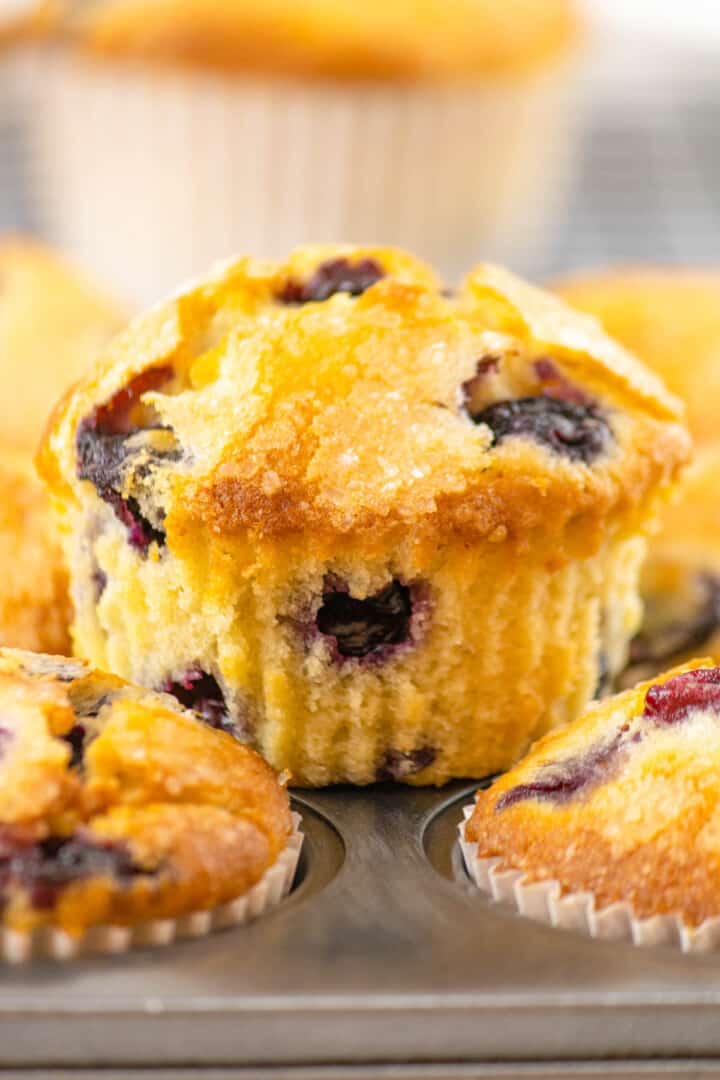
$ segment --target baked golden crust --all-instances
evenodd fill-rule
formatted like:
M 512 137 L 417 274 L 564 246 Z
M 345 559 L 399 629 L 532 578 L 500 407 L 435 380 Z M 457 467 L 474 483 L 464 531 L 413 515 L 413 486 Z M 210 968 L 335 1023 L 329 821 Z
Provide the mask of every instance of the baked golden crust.
M 470 274 L 457 297 L 443 296 L 427 268 L 391 250 L 328 247 L 298 251 L 284 267 L 243 260 L 137 322 L 113 343 L 100 367 L 67 400 L 54 420 L 39 461 L 51 489 L 68 497 L 67 479 L 75 476 L 75 432 L 92 411 L 148 369 L 172 368 L 174 382 L 147 395 L 162 424 L 173 428 L 180 445 L 193 447 L 193 465 L 166 479 L 166 528 L 170 544 L 204 527 L 215 533 L 273 537 L 302 532 L 321 551 L 339 535 L 361 535 L 373 547 L 390 544 L 411 527 L 418 542 L 454 532 L 482 538 L 498 531 L 519 539 L 540 525 L 561 532 L 569 519 L 581 517 L 596 528 L 598 542 L 609 513 L 642 505 L 646 494 L 669 480 L 689 452 L 678 404 L 649 372 L 601 334 L 597 325 L 496 268 L 480 268 Z M 608 405 L 618 446 L 590 467 L 549 454 L 531 440 L 513 439 L 492 448 L 489 430 L 464 421 L 460 389 L 475 375 L 479 359 L 495 355 L 507 360 L 515 396 L 543 392 L 532 363 L 550 354 L 560 373 Z M 339 259 L 375 260 L 388 274 L 360 296 L 334 295 L 323 304 L 281 304 L 277 299 L 289 281 L 303 280 L 320 265 Z M 211 414 L 227 417 L 224 424 L 208 424 Z
M 600 909 L 615 902 L 629 902 L 638 917 L 677 913 L 692 928 L 720 913 L 720 813 L 716 761 L 720 748 L 720 715 L 714 686 L 700 688 L 706 704 L 688 703 L 693 690 L 672 691 L 677 698 L 652 710 L 645 705 L 649 689 L 702 668 L 720 675 L 707 660 L 694 661 L 594 706 L 570 726 L 544 737 L 516 767 L 477 796 L 476 807 L 466 826 L 466 838 L 477 845 L 480 857 L 500 857 L 500 867 L 524 870 L 528 881 L 556 879 L 564 893 L 590 891 Z
M 56 536 L 47 495 L 34 470 L 31 457 L 27 452 L 0 445 L 0 645 L 49 652 L 68 652 L 70 647 L 69 626 L 72 612 L 68 591 L 68 582 L 59 540 Z
M 689 425 L 694 438 L 700 443 L 717 441 L 720 404 L 720 273 L 713 270 L 681 270 L 642 268 L 628 269 L 577 277 L 558 284 L 557 290 L 569 303 L 599 319 L 607 332 L 644 360 L 687 405 Z
M 3 441 L 35 451 L 48 415 L 61 393 L 87 370 L 99 350 L 123 325 L 124 319 L 119 308 L 55 254 L 25 238 L 8 238 L 0 243 L 0 366 L 5 386 L 10 388 L 0 403 L 0 419 Z
M 570 0 L 396 0 L 387 3 L 372 0 L 360 8 L 349 0 L 311 0 L 300 5 L 288 0 L 240 0 L 165 0 L 112 0 L 94 6 L 80 21 L 80 32 L 87 49 L 102 55 L 216 70 L 276 73 L 304 78 L 415 80 L 424 79 L 456 80 L 527 72 L 565 52 L 578 35 L 577 6 Z
M 285 846 L 291 827 L 287 794 L 270 768 L 252 751 L 222 731 L 213 730 L 170 699 L 127 684 L 119 678 L 94 671 L 80 661 L 6 649 L 0 650 L 0 696 L 3 714 L 0 799 L 0 875 L 4 924 L 23 931 L 47 923 L 76 934 L 95 924 L 130 924 L 152 918 L 168 918 L 222 904 L 243 894 L 257 882 Z

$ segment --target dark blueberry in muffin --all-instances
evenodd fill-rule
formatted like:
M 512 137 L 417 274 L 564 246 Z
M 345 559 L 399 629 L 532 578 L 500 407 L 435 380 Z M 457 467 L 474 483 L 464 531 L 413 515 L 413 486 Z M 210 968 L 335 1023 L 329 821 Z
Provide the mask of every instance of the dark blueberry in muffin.
M 191 668 L 178 680 L 169 679 L 160 687 L 161 691 L 172 695 L 186 708 L 193 710 L 210 727 L 238 735 L 238 731 L 230 716 L 223 692 L 217 680 L 213 675 L 198 668 Z
M 165 545 L 166 537 L 165 531 L 152 525 L 148 519 L 142 514 L 137 500 L 132 497 L 123 498 L 116 493 L 109 493 L 100 495 L 114 510 L 117 517 L 128 530 L 128 541 L 130 545 L 142 553 L 146 553 L 151 543 L 155 542 L 161 547 Z
M 402 781 L 416 774 L 433 764 L 437 755 L 436 750 L 428 745 L 409 751 L 402 751 L 394 749 L 388 750 L 377 771 L 376 777 L 378 781 Z
M 116 881 L 125 882 L 140 874 L 147 873 L 136 865 L 127 846 L 123 843 L 99 840 L 80 833 L 67 837 L 51 837 L 37 843 L 25 843 L 8 835 L 0 839 L 0 895 L 15 884 L 30 891 L 32 904 L 39 909 L 53 908 L 65 886 L 92 876 L 112 876 Z
M 321 264 L 306 282 L 288 281 L 280 293 L 278 298 L 282 303 L 290 305 L 299 305 L 311 302 L 321 302 L 340 292 L 346 293 L 352 296 L 359 296 L 385 276 L 382 268 L 373 258 L 363 258 L 353 262 L 345 258 L 338 258 Z
M 82 724 L 75 724 L 71 730 L 63 736 L 63 740 L 69 744 L 71 751 L 70 767 L 77 769 L 81 767 L 84 761 L 85 741 L 88 733 L 86 727 Z
M 135 437 L 140 432 L 165 433 L 169 430 L 155 423 L 139 399 L 146 391 L 158 389 L 174 376 L 171 368 L 163 367 L 142 373 L 80 424 L 76 439 L 77 469 L 79 477 L 92 483 L 101 499 L 110 505 L 118 518 L 127 527 L 130 545 L 145 553 L 153 541 L 161 546 L 165 543 L 165 532 L 161 525 L 162 511 L 158 509 L 153 522 L 143 510 L 138 499 L 126 491 L 128 472 L 134 468 L 136 478 L 147 476 L 149 462 L 176 461 L 180 455 L 170 432 L 165 445 L 139 442 Z
M 542 771 L 536 780 L 516 786 L 503 793 L 496 803 L 496 811 L 500 812 L 517 803 L 533 798 L 563 803 L 588 791 L 606 779 L 616 762 L 620 751 L 630 742 L 638 742 L 642 734 L 638 731 L 628 740 L 627 733 L 629 725 L 625 724 L 618 731 L 613 738 L 590 749 L 587 753 L 569 758 L 564 761 L 550 764 Z
M 695 670 L 678 675 L 661 684 L 655 684 L 647 691 L 643 716 L 658 724 L 667 725 L 680 723 L 697 709 L 710 710 L 720 715 L 720 667 Z
M 547 396 L 536 396 L 495 403 L 470 416 L 474 423 L 487 425 L 494 435 L 494 446 L 513 436 L 526 436 L 557 453 L 572 460 L 589 464 L 607 448 L 611 438 L 610 427 L 594 406 L 582 405 Z
M 377 652 L 388 646 L 398 645 L 409 640 L 413 608 L 410 588 L 396 580 L 372 596 L 362 599 L 354 598 L 346 591 L 340 589 L 323 592 L 322 604 L 317 613 L 316 624 L 320 633 L 333 638 L 339 655 L 343 657 L 361 658 Z

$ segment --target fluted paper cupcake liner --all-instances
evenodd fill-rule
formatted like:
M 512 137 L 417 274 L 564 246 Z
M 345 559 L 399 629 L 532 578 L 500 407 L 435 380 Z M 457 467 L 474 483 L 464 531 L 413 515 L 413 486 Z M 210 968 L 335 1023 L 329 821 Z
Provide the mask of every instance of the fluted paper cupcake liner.
M 575 142 L 575 95 L 567 91 L 575 66 L 564 62 L 526 79 L 486 82 L 473 87 L 323 84 L 164 71 L 103 63 L 61 51 L 42 53 L 35 81 L 38 99 L 33 112 L 36 210 L 55 241 L 129 298 L 144 304 L 233 251 L 276 257 L 303 243 L 344 242 L 395 244 L 416 251 L 453 278 L 479 258 L 500 260 L 541 246 L 545 230 L 563 204 Z
M 195 911 L 174 919 L 153 920 L 131 926 L 103 925 L 91 927 L 79 937 L 46 925 L 30 932 L 17 931 L 7 928 L 0 930 L 0 960 L 10 964 L 21 964 L 35 960 L 69 961 L 88 954 L 121 954 L 135 947 L 160 947 L 185 939 L 203 937 L 215 930 L 238 926 L 256 919 L 280 902 L 289 892 L 295 875 L 303 841 L 300 815 L 293 813 L 293 830 L 284 849 L 263 876 L 247 893 L 228 903 L 206 910 Z
M 638 916 L 629 902 L 617 902 L 600 909 L 592 892 L 566 892 L 558 880 L 528 881 L 525 871 L 503 868 L 501 857 L 483 857 L 478 854 L 476 845 L 465 839 L 465 826 L 473 811 L 473 806 L 463 809 L 464 821 L 459 825 L 460 843 L 466 870 L 477 887 L 496 901 L 512 907 L 522 916 L 560 929 L 574 931 L 598 939 L 627 941 L 639 946 L 676 946 L 685 952 L 702 953 L 720 948 L 720 917 L 712 917 L 697 927 L 689 927 L 679 914 L 660 915 L 648 918 Z

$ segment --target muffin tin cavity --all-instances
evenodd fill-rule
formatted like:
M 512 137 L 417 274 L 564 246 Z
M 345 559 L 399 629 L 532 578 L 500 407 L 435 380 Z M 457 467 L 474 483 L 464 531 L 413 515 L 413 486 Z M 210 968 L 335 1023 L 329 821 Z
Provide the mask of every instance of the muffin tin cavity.
M 292 279 L 286 282 L 278 296 L 280 302 L 287 305 L 300 305 L 311 302 L 322 302 L 340 292 L 355 296 L 359 296 L 385 276 L 385 272 L 376 260 L 369 258 L 362 258 L 354 261 L 344 258 L 337 258 L 321 263 L 310 277 L 304 282 Z
M 302 815 L 301 828 L 304 839 L 297 870 L 289 898 L 312 896 L 325 889 L 340 871 L 345 861 L 346 850 L 343 838 L 326 816 L 306 803 L 302 796 L 294 795 L 291 801 L 293 810 Z
M 430 865 L 442 876 L 452 881 L 469 882 L 458 842 L 458 827 L 463 819 L 463 809 L 472 803 L 474 794 L 478 787 L 486 787 L 492 782 L 491 778 L 472 785 L 465 785 L 461 792 L 449 800 L 443 801 L 437 810 L 429 817 L 422 834 L 422 847 L 424 855 Z

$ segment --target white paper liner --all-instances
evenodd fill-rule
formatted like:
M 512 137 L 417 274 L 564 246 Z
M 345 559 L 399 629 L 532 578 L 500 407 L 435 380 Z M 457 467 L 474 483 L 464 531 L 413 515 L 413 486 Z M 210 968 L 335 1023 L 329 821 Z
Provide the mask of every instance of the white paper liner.
M 465 839 L 465 826 L 475 807 L 468 806 L 463 809 L 463 820 L 459 827 L 459 841 L 466 869 L 477 887 L 499 902 L 511 905 L 522 916 L 560 929 L 575 931 L 597 939 L 629 941 L 638 946 L 676 946 L 687 952 L 700 953 L 720 948 L 720 917 L 712 917 L 696 928 L 687 926 L 679 915 L 664 915 L 647 918 L 638 918 L 629 902 L 618 902 L 598 910 L 591 892 L 564 893 L 558 880 L 526 881 L 524 871 L 499 868 L 502 861 L 499 857 L 488 858 L 478 855 L 477 846 Z
M 479 259 L 502 259 L 540 247 L 545 230 L 563 204 L 575 142 L 576 94 L 570 92 L 576 65 L 563 60 L 526 79 L 489 82 L 473 87 L 321 84 L 162 71 L 84 59 L 69 52 L 45 50 L 36 60 L 36 104 L 32 111 L 36 210 L 51 238 L 127 297 L 144 305 L 233 252 L 278 257 L 299 244 L 333 242 L 396 244 L 430 260 L 451 280 Z
M 154 920 L 132 926 L 104 925 L 90 928 L 82 936 L 75 936 L 59 929 L 45 926 L 31 932 L 21 932 L 5 928 L 0 930 L 0 961 L 14 965 L 40 960 L 68 961 L 89 954 L 121 954 L 134 947 L 160 947 L 183 939 L 203 937 L 214 930 L 238 926 L 254 920 L 279 903 L 289 892 L 295 875 L 303 841 L 300 814 L 292 813 L 293 829 L 285 847 L 273 864 L 247 893 L 233 901 L 211 909 L 193 912 L 175 919 Z

